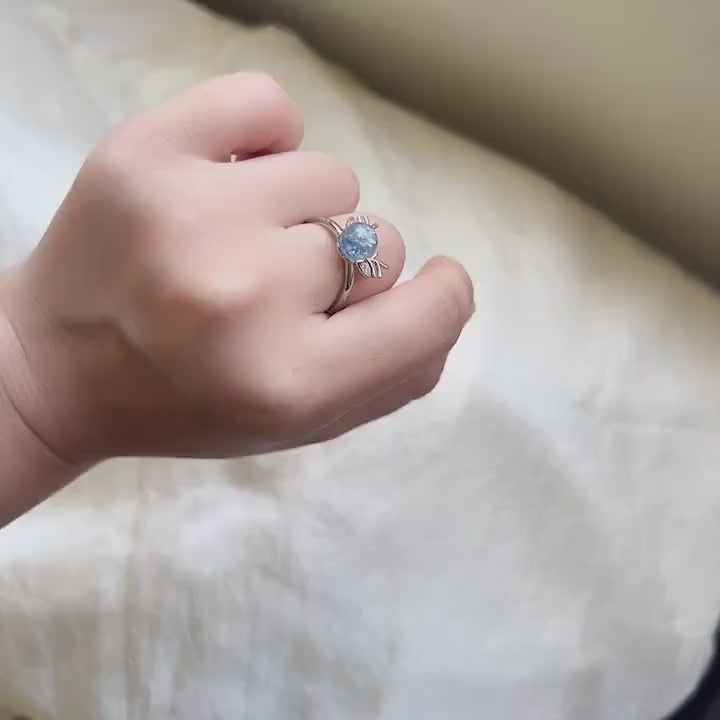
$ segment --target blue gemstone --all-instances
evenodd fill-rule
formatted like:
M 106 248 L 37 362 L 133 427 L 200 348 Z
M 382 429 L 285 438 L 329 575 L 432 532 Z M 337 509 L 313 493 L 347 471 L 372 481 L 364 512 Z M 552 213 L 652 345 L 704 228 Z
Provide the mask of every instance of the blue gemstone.
M 357 263 L 372 257 L 377 253 L 378 239 L 376 231 L 369 225 L 365 223 L 355 222 L 347 226 L 340 235 L 338 242 L 338 247 L 341 255 L 350 262 Z

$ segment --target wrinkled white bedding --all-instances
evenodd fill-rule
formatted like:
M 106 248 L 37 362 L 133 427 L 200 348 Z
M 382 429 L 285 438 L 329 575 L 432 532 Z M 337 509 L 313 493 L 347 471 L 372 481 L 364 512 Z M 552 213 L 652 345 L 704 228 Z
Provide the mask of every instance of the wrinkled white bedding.
M 0 262 L 19 260 L 36 241 L 86 152 L 115 120 L 209 74 L 245 67 L 263 67 L 276 75 L 304 107 L 308 144 L 352 161 L 363 182 L 363 208 L 394 220 L 407 237 L 410 271 L 435 252 L 461 257 L 476 281 L 478 314 L 452 357 L 445 380 L 433 397 L 332 444 L 277 456 L 230 462 L 124 461 L 105 465 L 0 534 L 0 720 L 23 714 L 36 720 L 144 718 L 466 720 L 614 720 L 659 718 L 691 688 L 706 661 L 720 600 L 720 372 L 720 302 L 715 295 L 599 216 L 538 177 L 375 98 L 279 30 L 252 31 L 214 18 L 176 0 L 0 0 Z

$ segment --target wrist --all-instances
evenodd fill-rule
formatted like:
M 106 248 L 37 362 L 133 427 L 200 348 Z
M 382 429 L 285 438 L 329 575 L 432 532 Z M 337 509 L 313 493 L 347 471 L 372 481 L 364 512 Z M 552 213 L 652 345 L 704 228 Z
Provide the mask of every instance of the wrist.
M 0 276 L 0 355 L 0 528 L 59 489 L 77 475 L 82 470 L 62 457 L 47 444 L 29 420 L 23 408 L 37 401 L 38 389 L 27 362 L 21 342 L 6 310 L 4 290 L 7 285 L 1 281 L 7 276 Z
M 9 400 L 6 393 L 0 385 L 0 528 L 42 501 L 73 479 L 76 473 L 74 469 L 51 451 L 44 444 L 25 423 Z

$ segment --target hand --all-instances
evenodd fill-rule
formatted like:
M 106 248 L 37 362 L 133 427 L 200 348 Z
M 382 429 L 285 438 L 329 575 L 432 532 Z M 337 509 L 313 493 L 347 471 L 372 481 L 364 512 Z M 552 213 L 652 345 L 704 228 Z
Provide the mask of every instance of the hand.
M 24 424 L 65 464 L 81 467 L 115 455 L 234 456 L 263 452 L 329 438 L 394 410 L 434 388 L 449 352 L 473 310 L 472 284 L 463 269 L 451 260 L 435 258 L 412 280 L 391 289 L 403 265 L 403 240 L 389 223 L 378 218 L 381 256 L 390 267 L 382 280 L 358 278 L 347 307 L 330 317 L 326 313 L 343 281 L 342 266 L 333 238 L 324 227 L 303 222 L 313 216 L 344 216 L 356 209 L 359 183 L 350 167 L 319 153 L 297 151 L 303 130 L 298 110 L 272 79 L 260 74 L 239 74 L 215 79 L 129 122 L 109 137 L 87 161 L 35 253 L 23 264 L 6 275 L 0 291 L 0 306 L 13 330 L 0 356 L 0 378 Z

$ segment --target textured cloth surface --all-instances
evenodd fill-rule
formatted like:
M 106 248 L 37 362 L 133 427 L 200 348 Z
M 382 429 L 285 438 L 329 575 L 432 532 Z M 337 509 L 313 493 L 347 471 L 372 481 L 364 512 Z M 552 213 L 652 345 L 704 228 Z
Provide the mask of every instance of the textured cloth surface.
M 37 240 L 86 153 L 115 121 L 206 76 L 239 68 L 262 67 L 276 75 L 303 107 L 307 120 L 306 145 L 339 155 L 356 166 L 363 184 L 363 209 L 391 218 L 406 235 L 410 272 L 437 251 L 462 258 L 476 282 L 478 313 L 451 359 L 446 376 L 435 395 L 332 444 L 270 457 L 227 462 L 124 461 L 105 464 L 0 533 L 0 715 L 81 720 L 140 718 L 474 720 L 480 717 L 517 720 L 655 720 L 676 705 L 698 678 L 708 657 L 720 596 L 720 401 L 720 303 L 714 294 L 567 194 L 513 164 L 378 100 L 279 30 L 249 31 L 174 0 L 0 1 L 0 260 L 7 264 L 22 257 Z

